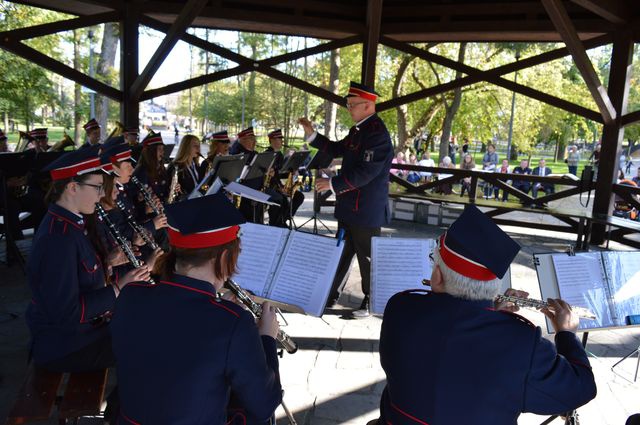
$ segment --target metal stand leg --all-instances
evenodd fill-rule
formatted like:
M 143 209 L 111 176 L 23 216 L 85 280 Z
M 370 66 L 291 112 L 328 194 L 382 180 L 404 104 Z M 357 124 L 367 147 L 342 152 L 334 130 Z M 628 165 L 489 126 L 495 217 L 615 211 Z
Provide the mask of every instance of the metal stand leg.
M 283 407 L 283 411 L 284 410 L 290 425 L 297 425 L 297 423 L 293 415 L 289 409 L 287 407 L 283 399 L 281 402 L 281 406 Z
M 640 365 L 640 345 L 639 347 L 635 349 L 626 355 L 620 360 L 614 364 L 611 368 L 611 371 L 615 373 L 620 376 L 620 375 L 615 372 L 614 369 L 617 366 L 625 360 L 635 354 L 639 354 L 637 359 L 635 373 L 633 382 L 636 382 Z

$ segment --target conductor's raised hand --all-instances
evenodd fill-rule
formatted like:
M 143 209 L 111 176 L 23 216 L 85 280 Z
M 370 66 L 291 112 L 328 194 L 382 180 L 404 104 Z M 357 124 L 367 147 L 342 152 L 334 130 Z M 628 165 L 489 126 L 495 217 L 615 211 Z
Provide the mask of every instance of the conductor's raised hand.
M 262 304 L 262 314 L 258 322 L 259 334 L 265 336 L 270 336 L 275 339 L 278 333 L 279 329 L 279 324 L 277 320 L 275 308 L 271 304 L 270 302 L 266 301 Z
M 547 301 L 549 306 L 541 309 L 542 312 L 548 317 L 551 322 L 553 327 L 556 332 L 566 331 L 574 333 L 576 332 L 579 324 L 579 317 L 571 310 L 571 306 L 561 299 L 553 299 L 549 298 Z
M 309 119 L 305 117 L 302 117 L 298 119 L 298 123 L 302 126 L 305 134 L 305 137 L 309 137 L 313 134 L 315 130 L 314 129 L 313 124 Z

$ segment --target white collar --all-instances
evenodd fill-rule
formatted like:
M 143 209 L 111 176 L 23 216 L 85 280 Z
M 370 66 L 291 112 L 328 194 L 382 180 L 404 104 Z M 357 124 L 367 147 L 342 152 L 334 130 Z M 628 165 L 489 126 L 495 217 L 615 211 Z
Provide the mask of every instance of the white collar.
M 359 129 L 358 127 L 364 123 L 367 120 L 374 115 L 375 115 L 375 111 L 374 113 L 357 122 L 355 125 L 356 130 L 360 130 Z

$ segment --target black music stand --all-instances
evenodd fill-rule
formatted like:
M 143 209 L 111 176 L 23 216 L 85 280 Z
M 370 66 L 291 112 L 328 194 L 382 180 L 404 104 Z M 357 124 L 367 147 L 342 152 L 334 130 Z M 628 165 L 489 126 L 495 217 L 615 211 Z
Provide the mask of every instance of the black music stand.
M 247 155 L 243 154 L 238 155 L 224 156 L 219 156 L 215 157 L 212 166 L 214 179 L 217 177 L 225 184 L 236 181 L 239 179 L 246 164 Z
M 300 226 L 298 228 L 304 227 L 308 222 L 313 222 L 313 234 L 318 234 L 318 221 L 329 233 L 333 234 L 333 231 L 317 216 L 320 212 L 322 201 L 329 197 L 320 193 L 314 187 L 313 210 L 313 216 Z M 324 152 L 318 151 L 306 168 L 308 170 L 315 170 L 315 182 L 320 176 L 320 169 L 328 168 L 334 158 Z
M 290 173 L 297 172 L 307 159 L 310 153 L 309 151 L 297 151 L 288 157 L 278 172 L 283 173 Z M 291 192 L 289 202 L 289 229 L 299 229 L 295 224 L 293 214 L 293 197 L 294 193 Z
M 9 153 L 0 154 L 0 183 L 2 192 L 4 208 L 3 223 L 6 246 L 6 254 L 5 263 L 9 268 L 13 259 L 17 260 L 24 272 L 25 268 L 25 261 L 15 242 L 10 230 L 11 226 L 11 215 L 8 192 L 7 179 L 26 175 L 29 170 L 33 169 L 36 154 L 33 152 Z
M 269 151 L 256 154 L 248 166 L 248 170 L 239 182 L 248 187 L 256 190 L 260 190 L 263 184 L 264 178 L 268 171 L 272 167 L 276 157 L 276 152 Z M 253 210 L 252 215 L 253 221 L 255 224 L 258 213 L 256 201 L 251 201 Z M 263 223 L 263 217 L 261 217 L 260 223 Z M 264 214 L 264 212 L 261 208 L 262 214 Z

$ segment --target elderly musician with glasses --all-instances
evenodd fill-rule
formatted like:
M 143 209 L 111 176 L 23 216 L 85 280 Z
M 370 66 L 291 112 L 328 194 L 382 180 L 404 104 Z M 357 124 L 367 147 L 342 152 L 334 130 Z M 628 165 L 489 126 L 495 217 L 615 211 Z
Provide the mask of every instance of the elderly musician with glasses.
M 387 385 L 382 394 L 378 424 L 486 424 L 499 425 L 516 424 L 520 413 L 563 414 L 587 403 L 596 396 L 596 385 L 586 352 L 576 335 L 579 319 L 568 304 L 559 299 L 548 299 L 549 306 L 541 309 L 555 329 L 555 344 L 542 337 L 540 328 L 515 313 L 517 307 L 511 303 L 493 303 L 501 288 L 501 280 L 521 247 L 475 206 L 469 205 L 439 240 L 433 255 L 433 264 L 430 282 L 431 291 L 414 290 L 398 293 L 390 299 L 385 309 L 380 338 L 380 361 L 387 378 Z M 528 297 L 527 292 L 508 289 L 506 295 Z
M 390 222 L 390 214 L 388 203 L 389 172 L 394 154 L 390 136 L 384 123 L 375 112 L 375 104 L 378 94 L 371 88 L 361 84 L 351 82 L 346 99 L 346 106 L 355 125 L 351 127 L 347 136 L 339 142 L 333 142 L 315 131 L 311 122 L 306 118 L 298 119 L 305 132 L 306 141 L 316 148 L 332 157 L 343 157 L 340 174 L 331 178 L 318 178 L 316 182 L 316 191 L 324 191 L 331 190 L 336 196 L 335 216 L 340 229 L 344 229 L 345 237 L 345 246 L 332 287 L 328 302 L 329 307 L 335 305 L 346 282 L 353 257 L 357 256 L 362 280 L 361 285 L 364 296 L 360 309 L 353 312 L 353 316 L 357 318 L 369 316 L 371 237 L 381 235 L 381 226 Z

